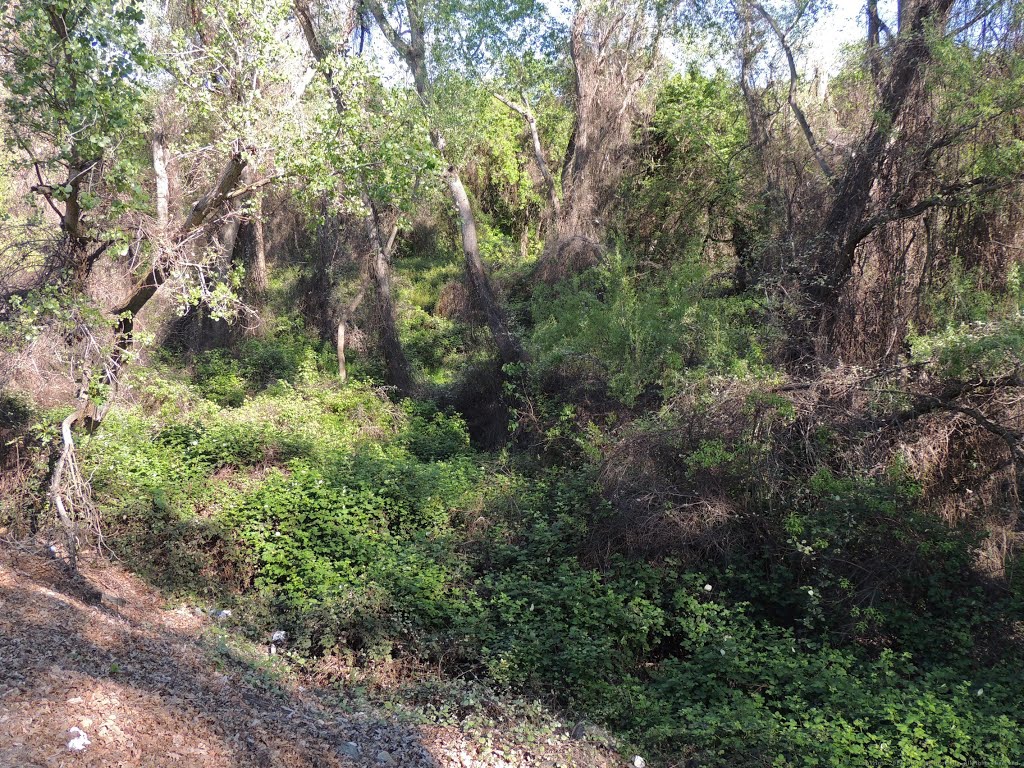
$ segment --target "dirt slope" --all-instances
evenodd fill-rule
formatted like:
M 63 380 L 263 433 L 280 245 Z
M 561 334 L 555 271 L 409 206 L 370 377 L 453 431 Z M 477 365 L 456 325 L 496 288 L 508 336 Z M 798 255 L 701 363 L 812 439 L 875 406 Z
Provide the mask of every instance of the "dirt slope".
M 562 738 L 536 748 L 502 744 L 501 733 L 491 736 L 489 754 L 456 728 L 410 728 L 384 716 L 332 712 L 314 692 L 295 681 L 272 693 L 254 685 L 242 666 L 223 662 L 203 639 L 211 620 L 186 607 L 167 611 L 159 594 L 115 565 L 83 565 L 83 580 L 71 581 L 56 562 L 0 545 L 0 768 L 47 766 L 197 766 L 279 768 L 295 766 L 395 766 L 443 768 L 486 766 L 609 766 L 626 764 L 617 756 L 588 743 Z M 72 727 L 82 728 L 91 742 L 82 752 L 68 751 Z

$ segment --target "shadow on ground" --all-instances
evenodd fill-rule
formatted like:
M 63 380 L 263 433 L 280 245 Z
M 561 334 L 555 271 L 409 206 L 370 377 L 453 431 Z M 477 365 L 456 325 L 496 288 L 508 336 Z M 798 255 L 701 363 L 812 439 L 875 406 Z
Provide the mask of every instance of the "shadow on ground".
M 68 580 L 57 565 L 38 557 L 0 551 L 0 768 L 63 765 L 94 766 L 227 766 L 269 768 L 304 766 L 402 765 L 411 768 L 438 768 L 416 731 L 369 715 L 339 716 L 322 708 L 308 691 L 263 687 L 242 667 L 214 659 L 198 640 L 204 620 L 186 611 L 161 611 L 152 593 L 126 594 L 123 605 L 89 605 L 83 598 L 107 592 L 94 585 Z M 80 727 L 92 741 L 84 751 L 72 754 L 67 748 L 70 727 Z M 133 584 L 123 584 L 119 592 L 134 592 Z

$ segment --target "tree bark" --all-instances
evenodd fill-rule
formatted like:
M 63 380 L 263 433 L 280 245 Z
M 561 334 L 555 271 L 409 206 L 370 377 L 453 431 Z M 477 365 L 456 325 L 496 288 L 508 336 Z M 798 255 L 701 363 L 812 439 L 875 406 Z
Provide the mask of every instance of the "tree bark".
M 575 120 L 563 168 L 561 206 L 540 261 L 538 272 L 542 280 L 552 282 L 580 271 L 598 262 L 602 256 L 609 215 L 628 162 L 633 129 L 640 110 L 638 98 L 653 69 L 660 36 L 660 19 L 647 19 L 642 9 L 630 8 L 603 10 L 584 2 L 574 17 L 570 30 L 570 52 L 575 74 Z
M 156 130 L 152 142 L 152 153 L 154 169 L 156 193 L 156 211 L 158 235 L 161 240 L 166 236 L 169 225 L 169 185 L 168 168 L 169 156 L 165 133 L 161 130 Z
M 366 286 L 365 281 L 357 294 L 345 308 L 337 327 L 336 347 L 339 364 L 339 378 L 342 383 L 348 382 L 346 352 L 347 328 L 365 295 Z
M 246 214 L 237 218 L 240 257 L 246 271 L 248 292 L 257 300 L 262 299 L 267 291 L 268 283 L 262 213 L 262 195 L 257 191 L 265 180 L 255 180 L 255 170 L 250 163 L 243 171 L 240 187 L 232 192 L 230 197 L 233 201 L 236 197 L 243 204 Z
M 825 215 L 821 232 L 812 247 L 810 264 L 803 279 L 803 290 L 811 305 L 806 312 L 814 319 L 814 327 L 807 330 L 828 346 L 832 343 L 841 293 L 853 273 L 856 249 L 882 222 L 873 213 L 886 203 L 877 199 L 876 184 L 883 174 L 890 147 L 903 116 L 913 113 L 926 95 L 918 86 L 921 73 L 931 57 L 927 36 L 928 29 L 946 23 L 954 0 L 918 0 L 912 10 L 905 7 L 903 11 L 908 17 L 904 31 L 897 38 L 889 72 L 880 85 L 876 117 L 835 186 L 834 198 Z
M 525 362 L 527 358 L 518 338 L 510 329 L 503 310 L 494 295 L 480 255 L 475 219 L 468 196 L 457 170 L 451 165 L 446 172 L 446 180 L 459 217 L 463 248 L 467 267 L 467 273 L 474 297 L 480 309 L 484 312 L 488 326 L 503 362 L 507 364 Z
M 881 21 L 878 10 L 878 0 L 867 0 L 866 12 L 867 20 L 867 32 L 866 49 L 869 67 L 873 80 L 877 83 L 881 71 L 880 52 Z
M 255 298 L 261 299 L 266 295 L 269 283 L 264 229 L 262 217 L 262 200 L 258 199 L 247 225 L 249 229 L 251 250 L 249 255 L 250 283 Z

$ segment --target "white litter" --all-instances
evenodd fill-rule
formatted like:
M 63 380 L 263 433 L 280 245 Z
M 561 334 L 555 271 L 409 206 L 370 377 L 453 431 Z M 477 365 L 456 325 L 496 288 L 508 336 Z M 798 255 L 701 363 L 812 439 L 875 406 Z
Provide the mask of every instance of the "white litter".
M 632 760 L 632 764 L 634 768 L 646 768 L 647 763 L 645 759 L 639 755 L 635 755 Z
M 272 633 L 271 638 L 271 643 L 282 643 L 286 641 L 287 637 L 287 633 L 282 630 L 277 630 Z
M 84 731 L 77 727 L 73 727 L 68 731 L 75 736 L 68 742 L 67 747 L 68 751 L 83 751 L 91 743 Z

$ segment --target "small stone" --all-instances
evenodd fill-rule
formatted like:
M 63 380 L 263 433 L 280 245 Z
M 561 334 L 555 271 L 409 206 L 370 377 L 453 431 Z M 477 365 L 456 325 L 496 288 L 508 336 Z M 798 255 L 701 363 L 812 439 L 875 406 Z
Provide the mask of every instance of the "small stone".
M 647 764 L 645 759 L 639 755 L 635 755 L 632 760 L 632 764 L 633 768 L 646 768 Z
M 377 753 L 376 758 L 377 762 L 383 765 L 394 765 L 395 761 L 391 754 L 383 750 L 381 750 Z
M 361 755 L 361 750 L 358 744 L 354 742 L 346 742 L 338 749 L 342 754 L 353 759 L 358 759 Z

